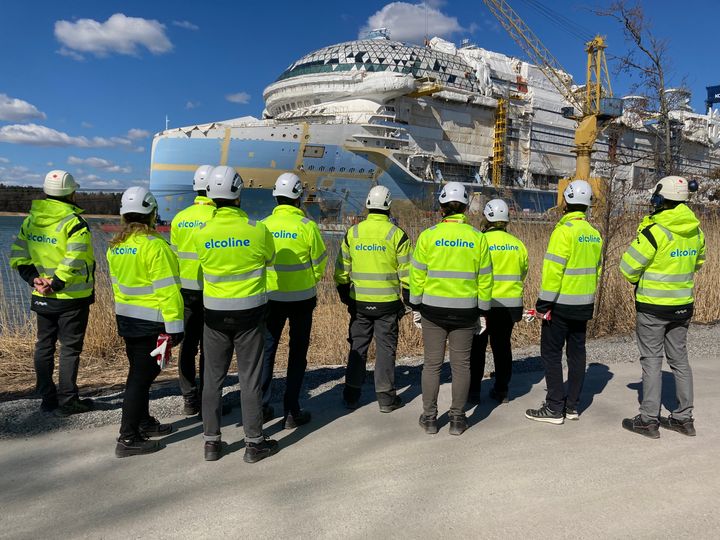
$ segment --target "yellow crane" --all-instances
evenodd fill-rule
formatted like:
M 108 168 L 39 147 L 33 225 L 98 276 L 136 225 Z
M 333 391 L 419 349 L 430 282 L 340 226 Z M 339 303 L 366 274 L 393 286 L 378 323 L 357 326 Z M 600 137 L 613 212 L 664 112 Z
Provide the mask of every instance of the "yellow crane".
M 599 131 L 607 121 L 622 114 L 622 100 L 612 98 L 612 93 L 605 54 L 606 45 L 605 38 L 598 35 L 584 45 L 587 57 L 586 85 L 579 91 L 573 87 L 571 78 L 552 54 L 532 30 L 505 0 L 483 0 L 484 3 L 507 32 L 560 93 L 572 105 L 562 110 L 563 116 L 578 121 L 574 140 L 576 159 L 576 169 L 573 177 L 562 179 L 558 187 L 558 205 L 561 201 L 563 188 L 572 179 L 584 179 L 590 182 L 597 197 L 602 198 L 601 178 L 590 178 L 592 152 Z

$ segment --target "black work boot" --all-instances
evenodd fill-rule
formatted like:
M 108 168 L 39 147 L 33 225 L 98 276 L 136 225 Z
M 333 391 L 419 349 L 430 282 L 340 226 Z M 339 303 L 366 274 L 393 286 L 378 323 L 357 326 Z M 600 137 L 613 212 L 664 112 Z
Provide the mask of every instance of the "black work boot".
M 489 392 L 489 397 L 502 404 L 509 403 L 508 395 L 508 391 L 499 391 L 494 388 Z
M 438 434 L 438 426 L 436 417 L 426 417 L 424 414 L 419 417 L 419 424 L 424 430 L 426 434 Z
M 194 416 L 200 414 L 200 404 L 197 393 L 190 394 L 192 395 L 183 396 L 184 405 L 183 408 L 183 414 L 186 416 Z
M 298 427 L 306 424 L 310 422 L 312 417 L 310 412 L 303 410 L 299 410 L 294 413 L 289 413 L 285 415 L 282 424 L 283 429 L 294 429 Z
M 85 413 L 93 410 L 94 404 L 92 400 L 88 398 L 82 399 L 78 399 L 76 398 L 58 407 L 54 412 L 55 416 L 60 417 L 67 417 L 71 415 Z
M 221 441 L 205 441 L 204 446 L 204 461 L 215 461 L 221 458 L 222 452 L 222 448 Z
M 41 412 L 50 413 L 56 410 L 59 406 L 57 398 L 46 398 L 48 399 L 43 398 L 41 402 L 40 408 Z
M 467 430 L 468 426 L 466 416 L 463 414 L 461 415 L 450 416 L 450 421 L 449 434 L 458 436 L 462 434 Z
M 149 440 L 140 434 L 129 438 L 118 438 L 115 453 L 116 457 L 121 458 L 139 455 L 143 455 L 153 453 L 160 450 L 160 445 L 155 441 Z
M 155 418 L 151 416 L 147 419 L 141 422 L 139 428 L 141 435 L 149 438 L 152 437 L 161 437 L 172 433 L 174 429 L 172 424 L 162 424 Z
M 343 392 L 343 403 L 346 408 L 352 410 L 356 410 L 359 406 L 359 401 L 361 393 L 360 389 L 355 388 L 351 387 L 345 386 Z
M 246 448 L 243 460 L 247 463 L 255 463 L 276 453 L 278 449 L 278 442 L 267 438 L 258 443 L 246 443 Z
M 692 418 L 684 421 L 677 420 L 671 416 L 667 417 L 659 416 L 659 425 L 665 429 L 676 431 L 687 436 L 696 436 L 696 432 L 694 426 L 694 421 Z
M 394 411 L 404 406 L 404 402 L 400 396 L 395 396 L 392 402 L 388 404 L 383 404 L 379 405 L 380 412 L 385 413 L 389 413 Z
M 656 420 L 651 420 L 648 422 L 644 422 L 639 414 L 632 418 L 627 418 L 622 420 L 622 427 L 632 432 L 654 439 L 660 438 L 659 427 L 659 422 Z

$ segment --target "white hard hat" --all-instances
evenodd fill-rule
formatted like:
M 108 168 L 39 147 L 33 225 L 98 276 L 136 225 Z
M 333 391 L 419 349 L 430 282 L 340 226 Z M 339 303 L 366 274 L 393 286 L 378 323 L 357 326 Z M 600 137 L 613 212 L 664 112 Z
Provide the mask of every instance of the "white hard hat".
M 493 199 L 486 204 L 483 213 L 486 219 L 490 222 L 509 222 L 509 208 L 505 201 L 501 199 Z
M 208 178 L 213 168 L 213 165 L 202 165 L 198 167 L 194 174 L 193 183 L 193 191 L 206 191 L 208 184 Z
M 366 209 L 385 210 L 389 210 L 392 202 L 390 191 L 387 187 L 378 185 L 373 187 L 369 192 L 366 202 Z
M 584 180 L 575 180 L 570 182 L 564 191 L 563 195 L 565 200 L 569 204 L 575 204 L 587 206 L 591 206 L 593 192 L 590 184 Z
M 136 186 L 127 189 L 122 195 L 120 209 L 120 215 L 132 213 L 142 214 L 146 215 L 152 213 L 157 207 L 157 202 L 153 194 L 147 188 Z
M 68 196 L 77 190 L 79 186 L 72 175 L 65 171 L 61 170 L 53 170 L 46 174 L 43 186 L 43 190 L 47 195 L 59 197 Z
M 460 202 L 464 204 L 468 204 L 469 198 L 467 191 L 464 185 L 458 182 L 448 182 L 441 191 L 439 198 L 440 205 L 453 201 Z
M 665 200 L 680 202 L 684 202 L 688 200 L 690 191 L 697 191 L 697 183 L 693 181 L 689 181 L 682 177 L 678 176 L 666 176 L 659 181 L 654 188 L 650 191 L 653 196 L 658 195 Z M 696 186 L 690 186 L 692 182 Z
M 218 166 L 213 168 L 208 178 L 208 186 L 207 188 L 208 196 L 213 199 L 223 199 L 234 200 L 239 198 L 243 184 L 242 178 L 232 167 L 226 166 Z
M 273 197 L 284 197 L 295 200 L 302 196 L 303 190 L 302 184 L 300 179 L 295 173 L 283 173 L 278 178 L 276 182 L 272 193 Z

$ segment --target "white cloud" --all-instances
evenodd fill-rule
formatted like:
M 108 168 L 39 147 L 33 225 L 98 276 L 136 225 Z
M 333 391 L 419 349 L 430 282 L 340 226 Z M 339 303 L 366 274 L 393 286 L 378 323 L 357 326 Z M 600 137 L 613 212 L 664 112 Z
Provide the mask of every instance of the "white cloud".
M 146 138 L 150 136 L 150 132 L 146 130 L 142 129 L 133 128 L 128 131 L 127 136 L 130 139 L 137 139 Z
M 28 124 L 13 124 L 0 127 L 0 142 L 38 146 L 56 146 L 60 147 L 73 146 L 86 148 L 99 147 L 132 147 L 132 141 L 122 137 L 98 137 L 72 136 L 45 126 L 32 123 Z
M 391 39 L 405 42 L 420 43 L 424 40 L 426 33 L 426 20 L 428 37 L 440 36 L 446 37 L 465 30 L 460 24 L 456 18 L 442 13 L 439 8 L 443 2 L 434 2 L 414 4 L 406 2 L 391 2 L 369 17 L 359 34 L 361 38 L 367 31 L 378 28 L 387 28 Z
M 250 100 L 251 96 L 245 92 L 237 92 L 239 93 L 229 94 L 225 96 L 226 100 L 233 103 L 243 104 L 247 104 Z
M 36 181 L 44 179 L 44 176 L 38 173 L 31 171 L 28 167 L 22 166 L 4 167 L 0 165 L 0 182 L 6 182 L 15 184 L 20 183 L 25 185 L 29 185 Z
M 122 167 L 106 159 L 95 157 L 81 158 L 73 156 L 69 156 L 67 162 L 71 165 L 84 165 L 109 172 L 126 174 L 131 172 L 131 167 Z
M 83 189 L 88 189 L 111 190 L 120 191 L 132 186 L 147 186 L 149 182 L 147 179 L 119 179 L 112 177 L 108 178 L 92 174 L 77 176 L 76 178 Z
M 185 20 L 180 21 L 176 20 L 175 19 L 172 23 L 174 26 L 185 29 L 195 31 L 199 30 L 199 27 L 189 21 Z
M 33 119 L 46 119 L 46 114 L 40 111 L 33 105 L 23 100 L 11 97 L 3 93 L 0 93 L 0 120 L 9 121 L 25 121 Z
M 189 110 L 194 109 L 200 106 L 202 104 L 199 102 L 195 102 L 188 100 L 185 105 L 185 109 Z
M 157 55 L 169 52 L 174 47 L 165 33 L 165 26 L 156 20 L 152 20 L 134 17 L 129 17 L 121 13 L 115 13 L 106 22 L 101 22 L 91 19 L 80 19 L 74 22 L 62 20 L 55 22 L 55 36 L 62 46 L 58 53 L 79 60 L 83 59 L 83 53 L 89 53 L 99 57 L 105 57 L 112 53 L 137 56 L 140 47 L 144 47 L 152 53 Z
M 10 161 L 9 159 L 4 157 L 0 157 L 0 163 L 4 163 L 5 164 L 9 163 Z

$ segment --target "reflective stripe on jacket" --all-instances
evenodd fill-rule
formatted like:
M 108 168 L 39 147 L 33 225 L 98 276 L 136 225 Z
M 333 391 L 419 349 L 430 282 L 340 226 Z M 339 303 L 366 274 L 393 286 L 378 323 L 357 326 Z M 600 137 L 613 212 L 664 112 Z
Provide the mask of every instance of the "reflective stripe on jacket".
M 387 215 L 378 213 L 370 213 L 365 220 L 348 229 L 337 256 L 334 275 L 335 282 L 340 285 L 351 283 L 350 296 L 356 301 L 368 303 L 379 303 L 396 302 L 401 299 L 400 287 L 409 288 L 409 268 L 411 245 L 407 234 L 400 228 L 392 223 Z
M 262 220 L 272 234 L 276 252 L 274 265 L 268 268 L 267 283 L 269 299 L 279 301 L 297 301 L 310 299 L 316 296 L 316 285 L 323 277 L 327 261 L 326 247 L 316 223 L 306 217 L 302 210 L 290 205 L 283 204 L 276 207 L 271 215 Z
M 203 301 L 206 309 L 221 311 L 243 311 L 267 304 L 266 268 L 273 264 L 275 253 L 273 238 L 270 232 L 264 224 L 248 218 L 247 214 L 239 208 L 230 206 L 217 209 L 215 214 L 194 236 L 195 248 L 198 254 L 204 278 L 203 291 Z
M 543 263 L 541 287 L 538 304 L 551 305 L 556 314 L 559 307 L 562 314 L 574 311 L 580 313 L 579 318 L 591 318 L 594 304 L 597 285 L 601 269 L 602 239 L 597 229 L 587 222 L 584 212 L 571 212 L 564 215 L 552 232 Z M 571 309 L 564 309 L 565 305 Z
M 216 210 L 215 203 L 210 199 L 204 196 L 197 196 L 194 200 L 193 205 L 181 210 L 172 221 L 170 237 L 172 247 L 178 258 L 182 289 L 201 291 L 203 286 L 201 269 L 193 239 L 195 233 L 206 221 L 212 217 Z
M 176 257 L 165 240 L 161 236 L 133 233 L 122 243 L 110 247 L 107 251 L 107 257 L 114 296 L 116 315 L 164 324 L 166 333 L 176 333 L 183 332 L 183 301 L 180 291 L 179 269 Z
M 74 300 L 89 298 L 93 295 L 95 262 L 92 240 L 88 225 L 80 216 L 83 210 L 69 203 L 52 199 L 32 201 L 30 214 L 24 221 L 17 237 L 11 246 L 10 265 L 14 268 L 32 264 L 37 270 L 39 277 L 51 279 L 55 277 L 64 283 L 63 289 L 43 296 L 34 289 L 32 293 L 37 299 L 41 298 L 46 302 Z
M 528 271 L 528 254 L 525 245 L 515 236 L 502 229 L 490 229 L 484 233 L 492 261 L 493 273 L 492 307 L 523 308 L 523 283 Z
M 638 234 L 621 259 L 620 270 L 626 280 L 636 285 L 635 295 L 639 311 L 653 311 L 652 307 L 663 307 L 680 308 L 691 307 L 694 302 L 694 273 L 703 265 L 705 258 L 705 239 L 698 220 L 690 208 L 683 203 L 671 209 L 666 209 L 644 218 L 638 230 Z
M 469 224 L 463 214 L 448 216 L 440 223 L 423 231 L 419 237 L 412 258 L 410 272 L 410 304 L 452 309 L 479 309 L 485 311 L 490 310 L 493 286 L 492 263 L 487 241 L 484 235 Z

